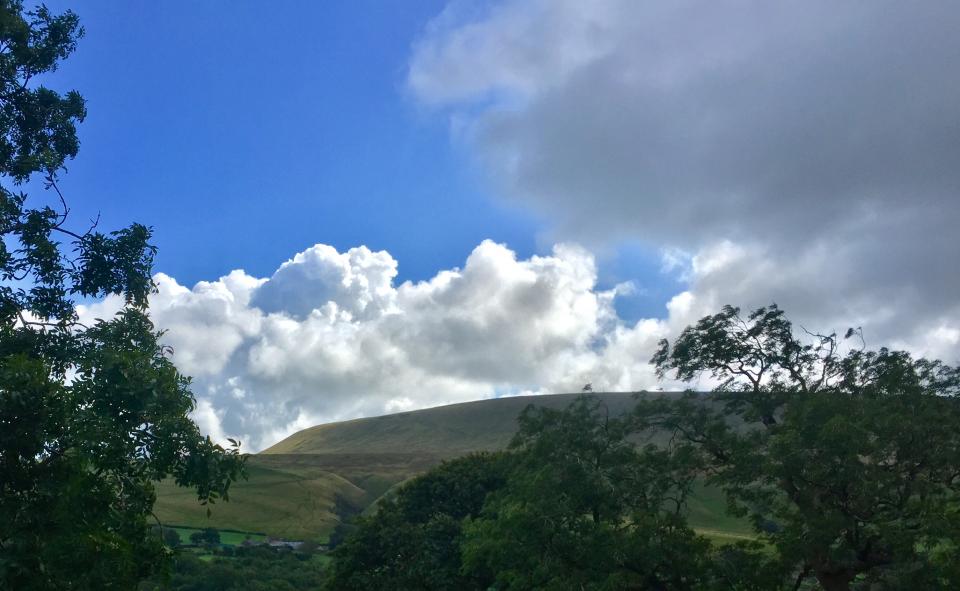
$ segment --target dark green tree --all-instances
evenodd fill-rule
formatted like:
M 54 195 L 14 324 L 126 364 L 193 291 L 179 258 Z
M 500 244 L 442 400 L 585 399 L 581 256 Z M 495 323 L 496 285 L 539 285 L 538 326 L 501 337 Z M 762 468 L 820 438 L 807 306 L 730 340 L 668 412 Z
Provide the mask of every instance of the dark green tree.
M 206 528 L 202 530 L 194 532 L 190 536 L 191 543 L 202 546 L 210 546 L 219 545 L 221 541 L 220 532 L 215 528 Z
M 162 566 L 169 551 L 148 527 L 155 498 L 153 482 L 171 475 L 180 485 L 196 488 L 200 502 L 208 503 L 227 495 L 229 484 L 241 474 L 243 462 L 236 447 L 226 451 L 201 434 L 188 415 L 194 405 L 187 378 L 178 373 L 147 314 L 154 249 L 149 228 L 138 224 L 113 232 L 72 228 L 68 207 L 56 181 L 64 163 L 78 152 L 76 126 L 86 116 L 84 101 L 74 90 L 63 95 L 36 83 L 38 75 L 51 73 L 73 50 L 83 32 L 74 13 L 54 14 L 42 6 L 27 12 L 19 1 L 0 0 L 0 367 L 0 589 L 129 589 Z M 126 304 L 118 316 L 82 327 L 75 312 L 76 298 L 95 298 L 121 294 Z M 46 181 L 45 197 L 29 199 L 21 189 L 34 176 Z
M 644 444 L 634 439 L 642 428 L 628 417 L 611 417 L 603 403 L 590 396 L 581 396 L 565 411 L 530 406 L 519 416 L 520 429 L 510 447 L 512 453 L 507 485 L 490 496 L 481 515 L 467 523 L 463 554 L 466 569 L 489 576 L 500 590 L 564 589 L 707 589 L 709 542 L 695 535 L 684 519 L 687 498 L 699 468 L 689 446 L 674 448 Z
M 503 485 L 503 458 L 499 455 L 475 454 L 447 462 L 401 486 L 394 496 L 381 501 L 374 515 L 359 518 L 355 528 L 333 552 L 334 558 L 326 588 L 339 591 L 379 589 L 416 590 L 486 590 L 491 582 L 462 569 L 461 559 L 462 525 L 466 518 L 478 515 L 488 495 Z
M 830 591 L 858 588 L 957 588 L 956 570 L 944 556 L 955 550 L 960 536 L 960 375 L 956 369 L 898 351 L 870 351 L 851 343 L 860 333 L 849 329 L 844 336 L 805 333 L 805 339 L 798 338 L 783 312 L 774 305 L 741 316 L 739 309 L 729 306 L 685 329 L 672 346 L 665 340 L 652 361 L 662 377 L 669 373 L 684 381 L 706 373 L 721 381 L 716 393 L 708 396 L 691 394 L 679 401 L 651 400 L 638 406 L 638 416 L 697 446 L 710 483 L 726 490 L 733 511 L 751 517 L 759 534 L 770 543 L 799 587 L 808 576 Z

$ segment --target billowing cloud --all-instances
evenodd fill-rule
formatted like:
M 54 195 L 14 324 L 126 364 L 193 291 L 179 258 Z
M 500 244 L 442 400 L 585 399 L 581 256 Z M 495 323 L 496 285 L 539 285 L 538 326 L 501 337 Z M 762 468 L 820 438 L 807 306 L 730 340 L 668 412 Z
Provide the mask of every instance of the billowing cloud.
M 597 388 L 631 390 L 657 387 L 648 361 L 658 339 L 670 329 L 665 321 L 649 320 L 630 327 L 617 317 L 613 300 L 624 287 L 598 290 L 595 257 L 575 245 L 557 245 L 550 255 L 521 260 L 506 246 L 486 241 L 475 248 L 461 268 L 443 270 L 427 281 L 395 284 L 397 262 L 389 253 L 360 247 L 341 253 L 326 245 L 313 246 L 282 265 L 271 278 L 259 279 L 240 271 L 187 288 L 163 273 L 154 277 L 159 291 L 150 298 L 151 315 L 174 350 L 173 360 L 183 372 L 193 376 L 198 405 L 194 417 L 205 431 L 217 438 L 242 438 L 253 451 L 263 448 L 289 433 L 321 422 L 525 392 L 577 391 L 589 381 Z M 118 297 L 78 309 L 83 320 L 110 317 L 120 306 Z
M 459 138 L 471 149 L 503 197 L 528 206 L 552 222 L 551 235 L 591 245 L 637 239 L 665 253 L 664 266 L 689 281 L 689 295 L 707 310 L 728 302 L 748 307 L 776 301 L 809 326 L 842 328 L 848 323 L 862 323 L 871 346 L 894 344 L 957 361 L 960 320 L 960 275 L 955 272 L 960 248 L 960 78 L 950 74 L 960 60 L 960 36 L 955 34 L 960 4 L 936 0 L 919 5 L 883 0 L 875 2 L 668 2 L 530 0 L 483 3 L 454 2 L 430 24 L 413 48 L 407 82 L 415 99 L 450 117 Z
M 567 243 L 556 246 L 550 255 L 519 259 L 507 246 L 484 240 L 469 256 L 462 268 L 443 270 L 427 281 L 394 284 L 397 262 L 388 252 L 372 252 L 362 246 L 343 253 L 319 244 L 292 258 L 269 279 L 254 278 L 241 271 L 187 288 L 163 273 L 154 277 L 158 290 L 151 298 L 151 313 L 182 372 L 193 377 L 198 404 L 193 416 L 204 431 L 217 439 L 241 438 L 249 450 L 258 451 L 294 431 L 324 422 L 512 394 L 578 391 L 587 382 L 599 390 L 630 391 L 677 386 L 658 383 L 648 362 L 660 338 L 676 335 L 682 328 L 730 301 L 749 301 L 758 285 L 781 296 L 816 277 L 825 261 L 814 259 L 799 262 L 794 272 L 779 271 L 764 261 L 762 254 L 729 242 L 714 244 L 692 257 L 674 257 L 691 286 L 671 299 L 661 317 L 626 322 L 616 314 L 615 299 L 630 288 L 598 289 L 596 261 L 587 250 Z M 940 356 L 958 346 L 960 327 L 950 318 L 898 334 L 893 344 Z M 850 316 L 818 317 L 837 324 L 812 328 L 842 329 L 852 324 L 878 330 L 889 325 L 892 309 L 851 307 Z M 121 299 L 115 297 L 78 308 L 82 321 L 109 317 L 120 308 Z
M 302 318 L 312 312 L 317 301 L 328 302 L 336 306 L 337 311 L 358 318 L 375 318 L 392 308 L 394 293 L 391 283 L 397 273 L 396 261 L 385 252 L 373 252 L 365 247 L 353 248 L 342 255 L 328 245 L 318 244 L 284 263 L 263 287 L 256 292 L 254 305 L 267 312 L 280 311 Z

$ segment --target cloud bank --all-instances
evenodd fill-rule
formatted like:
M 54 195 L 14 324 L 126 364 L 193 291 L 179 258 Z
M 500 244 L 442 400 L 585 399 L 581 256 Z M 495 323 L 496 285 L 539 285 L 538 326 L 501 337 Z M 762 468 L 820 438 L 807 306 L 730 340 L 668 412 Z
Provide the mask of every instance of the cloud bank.
M 513 394 L 579 391 L 587 382 L 599 390 L 630 391 L 661 388 L 648 362 L 659 339 L 676 335 L 684 326 L 738 298 L 749 298 L 754 286 L 750 278 L 759 272 L 768 285 L 771 275 L 786 277 L 788 273 L 757 266 L 750 253 L 731 243 L 720 243 L 682 263 L 691 287 L 670 299 L 662 317 L 627 322 L 617 316 L 614 299 L 633 290 L 631 285 L 598 290 L 596 260 L 589 251 L 571 244 L 556 245 L 550 255 L 520 259 L 506 246 L 485 240 L 470 253 L 462 268 L 443 270 L 427 281 L 395 284 L 398 263 L 387 251 L 374 252 L 363 246 L 341 253 L 321 243 L 287 260 L 270 278 L 254 278 L 240 269 L 212 282 L 201 281 L 189 289 L 163 273 L 154 277 L 158 290 L 150 300 L 151 316 L 174 351 L 173 360 L 182 372 L 193 377 L 198 404 L 193 416 L 203 430 L 216 439 L 241 438 L 248 450 L 259 451 L 294 431 L 324 422 Z M 946 350 L 957 347 L 960 331 L 947 326 L 903 335 L 902 345 L 918 350 L 932 343 Z M 121 307 L 121 298 L 114 297 L 79 309 L 82 322 L 108 317 Z M 869 326 L 885 312 L 872 310 L 856 319 Z M 730 290 L 730 277 L 742 278 L 736 289 Z M 812 261 L 808 272 L 815 274 L 820 262 Z M 842 318 L 831 329 L 849 326 Z
M 750 306 L 776 301 L 802 322 L 827 327 L 838 321 L 864 323 L 871 344 L 912 344 L 921 352 L 956 361 L 960 306 L 960 274 L 955 273 L 960 247 L 960 78 L 951 74 L 960 62 L 960 38 L 952 30 L 960 15 L 960 4 L 936 0 L 919 4 L 896 2 L 668 2 L 530 0 L 484 3 L 454 2 L 428 26 L 413 48 L 407 82 L 414 99 L 450 117 L 457 138 L 469 148 L 500 194 L 550 220 L 552 237 L 594 245 L 637 239 L 667 254 L 668 265 L 692 278 L 690 264 L 700 267 L 690 289 L 699 299 Z M 722 261 L 726 272 L 702 274 Z
M 193 417 L 214 438 L 240 437 L 252 451 L 262 449 L 292 432 L 321 422 L 525 392 L 577 391 L 588 381 L 603 389 L 632 390 L 657 387 L 648 361 L 657 340 L 669 332 L 669 321 L 651 320 L 628 326 L 617 317 L 613 304 L 619 289 L 598 290 L 595 258 L 582 247 L 558 244 L 550 255 L 520 260 L 504 245 L 486 241 L 475 248 L 461 268 L 443 270 L 426 282 L 394 284 L 398 263 L 389 253 L 360 247 L 341 253 L 327 245 L 317 245 L 287 260 L 270 278 L 255 278 L 241 271 L 187 288 L 163 273 L 154 276 L 159 290 L 150 301 L 151 315 L 174 351 L 173 360 L 181 371 L 194 377 L 198 405 Z M 83 320 L 109 316 L 121 306 L 117 297 L 79 309 Z

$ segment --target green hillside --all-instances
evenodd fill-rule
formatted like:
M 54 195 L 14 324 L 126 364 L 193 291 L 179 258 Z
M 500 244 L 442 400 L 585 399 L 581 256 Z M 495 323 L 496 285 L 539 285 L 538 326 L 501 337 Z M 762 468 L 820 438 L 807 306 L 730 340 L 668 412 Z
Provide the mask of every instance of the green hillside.
M 202 527 L 209 526 L 256 532 L 296 539 L 325 539 L 344 516 L 367 509 L 391 487 L 450 458 L 476 451 L 490 451 L 504 448 L 516 431 L 518 414 L 529 404 L 558 408 L 566 407 L 577 394 L 563 394 L 492 399 L 322 425 L 300 431 L 249 459 L 249 480 L 233 485 L 230 502 L 215 504 L 210 519 L 189 490 L 176 488 L 170 481 L 159 484 L 156 513 L 165 523 Z M 724 504 L 717 491 L 700 489 L 690 505 L 691 524 L 721 539 L 725 532 L 735 535 L 749 532 L 748 526 L 723 514 Z M 596 393 L 615 416 L 631 409 L 636 401 L 632 393 Z M 652 393 L 645 396 L 676 395 Z
M 455 457 L 474 451 L 490 451 L 504 448 L 516 430 L 516 420 L 521 411 L 531 403 L 539 406 L 562 408 L 570 403 L 576 394 L 547 395 L 511 397 L 471 402 L 316 426 L 294 434 L 260 453 L 281 454 L 391 453 L 401 450 L 407 453 L 427 454 L 442 457 Z M 632 393 L 598 393 L 594 395 L 606 403 L 612 414 L 618 414 L 633 408 L 634 400 Z
M 157 486 L 158 499 L 154 511 L 163 523 L 266 533 L 275 536 L 297 539 L 324 539 L 338 522 L 334 509 L 337 497 L 356 505 L 363 505 L 366 501 L 366 492 L 338 474 L 314 467 L 304 465 L 287 469 L 278 465 L 264 466 L 253 457 L 248 466 L 249 480 L 237 483 L 232 487 L 230 501 L 214 504 L 209 518 L 205 507 L 198 504 L 195 493 L 189 489 L 179 488 L 171 481 L 164 481 Z

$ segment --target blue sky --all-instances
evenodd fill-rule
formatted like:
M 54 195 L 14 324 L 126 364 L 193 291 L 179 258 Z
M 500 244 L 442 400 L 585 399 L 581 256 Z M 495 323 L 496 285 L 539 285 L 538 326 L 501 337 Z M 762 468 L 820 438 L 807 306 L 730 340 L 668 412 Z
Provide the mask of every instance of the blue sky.
M 574 392 L 590 381 L 597 389 L 629 391 L 665 387 L 647 363 L 659 342 L 727 303 L 750 309 L 775 302 L 797 323 L 820 332 L 862 326 L 870 347 L 893 346 L 954 363 L 960 358 L 960 275 L 951 272 L 960 256 L 960 126 L 960 78 L 945 75 L 960 58 L 956 2 L 932 0 L 920 8 L 900 2 L 841 3 L 813 0 L 770 8 L 766 3 L 638 2 L 634 0 L 505 0 L 281 2 L 97 2 L 71 3 L 88 31 L 75 54 L 49 79 L 54 89 L 78 89 L 88 100 L 89 118 L 81 127 L 82 150 L 61 182 L 78 225 L 101 211 L 103 230 L 139 221 L 156 227 L 158 287 L 150 308 L 182 371 L 195 378 L 198 424 L 217 438 L 235 435 L 260 448 L 297 429 L 327 421 L 513 393 Z M 83 318 L 107 317 L 120 303 L 110 299 L 82 307 Z M 609 288 L 627 280 L 638 289 L 614 297 Z
M 216 278 L 238 267 L 256 276 L 267 276 L 293 254 L 321 241 L 342 251 L 359 245 L 388 250 L 400 263 L 398 280 L 425 280 L 440 270 L 459 266 L 483 238 L 506 243 L 521 257 L 550 251 L 542 218 L 531 210 L 503 200 L 451 135 L 447 112 L 419 106 L 405 86 L 412 45 L 443 2 L 368 1 L 341 2 L 260 4 L 227 2 L 173 3 L 126 2 L 52 3 L 55 11 L 70 6 L 80 15 L 87 35 L 51 81 L 57 89 L 77 88 L 88 100 L 89 118 L 81 125 L 81 152 L 61 181 L 78 222 L 102 213 L 102 228 L 115 228 L 135 220 L 156 227 L 157 268 L 187 285 Z M 606 251 L 599 281 L 604 288 L 626 280 L 640 280 L 645 290 L 617 302 L 622 315 L 657 314 L 677 284 L 660 275 L 656 252 L 636 245 Z

